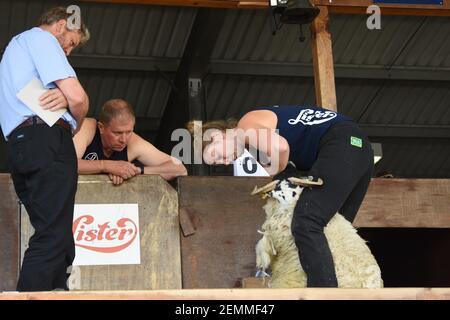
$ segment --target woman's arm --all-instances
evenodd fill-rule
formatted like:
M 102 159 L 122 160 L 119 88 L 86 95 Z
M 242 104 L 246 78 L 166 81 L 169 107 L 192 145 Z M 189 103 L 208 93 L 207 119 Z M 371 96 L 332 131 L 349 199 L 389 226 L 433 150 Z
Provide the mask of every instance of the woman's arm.
M 248 113 L 242 117 L 237 126 L 237 130 L 241 129 L 242 132 L 238 132 L 238 134 L 245 139 L 245 144 L 265 153 L 268 157 L 270 161 L 270 165 L 265 167 L 269 174 L 272 176 L 285 169 L 289 160 L 290 149 L 287 140 L 283 137 L 276 133 L 277 116 L 272 111 L 266 110 L 256 110 Z

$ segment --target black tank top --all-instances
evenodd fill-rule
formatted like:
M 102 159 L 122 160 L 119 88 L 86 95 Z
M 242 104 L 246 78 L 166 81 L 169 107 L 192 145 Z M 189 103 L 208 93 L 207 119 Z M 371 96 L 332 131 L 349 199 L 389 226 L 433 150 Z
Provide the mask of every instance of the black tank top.
M 352 119 L 336 112 L 313 106 L 300 106 L 296 105 L 290 106 L 281 106 L 276 106 L 262 107 L 257 109 L 264 110 L 269 110 L 275 113 L 278 119 L 277 126 L 280 135 L 286 139 L 290 147 L 290 160 L 294 162 L 298 169 L 303 170 L 309 170 L 317 158 L 321 138 L 327 131 L 330 127 L 337 123 L 345 121 L 352 121 Z
M 87 160 L 117 160 L 128 161 L 128 157 L 127 146 L 122 151 L 118 152 L 114 151 L 110 157 L 106 157 L 103 152 L 103 147 L 100 134 L 98 127 L 97 127 L 95 135 L 91 143 L 87 148 L 82 158 L 82 159 Z

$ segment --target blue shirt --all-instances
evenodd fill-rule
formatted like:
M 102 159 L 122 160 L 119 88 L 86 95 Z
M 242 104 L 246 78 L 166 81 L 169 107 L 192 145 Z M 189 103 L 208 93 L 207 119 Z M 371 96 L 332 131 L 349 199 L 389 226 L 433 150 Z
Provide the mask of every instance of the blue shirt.
M 278 119 L 277 125 L 278 133 L 287 140 L 290 148 L 290 155 L 289 160 L 293 161 L 297 169 L 305 171 L 310 169 L 317 158 L 321 138 L 333 124 L 344 121 L 353 121 L 351 118 L 329 110 L 317 107 L 295 106 L 274 106 L 270 107 L 262 107 L 256 109 L 263 110 L 269 110 L 275 113 Z
M 3 55 L 0 65 L 0 125 L 5 139 L 19 124 L 36 114 L 17 98 L 16 94 L 31 81 L 34 76 L 40 79 L 46 89 L 56 88 L 54 81 L 76 76 L 75 72 L 70 65 L 64 52 L 57 39 L 49 32 L 37 27 L 35 27 L 12 38 Z M 65 120 L 75 129 L 77 125 L 76 121 L 70 113 L 67 112 L 61 117 Z

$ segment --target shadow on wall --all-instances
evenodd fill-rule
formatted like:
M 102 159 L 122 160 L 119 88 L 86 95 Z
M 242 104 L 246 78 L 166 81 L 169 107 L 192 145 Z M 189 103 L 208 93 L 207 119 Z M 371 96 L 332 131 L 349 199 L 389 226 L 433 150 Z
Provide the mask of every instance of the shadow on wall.
M 359 228 L 358 233 L 366 240 L 381 269 L 385 287 L 450 287 L 450 229 L 426 228 Z

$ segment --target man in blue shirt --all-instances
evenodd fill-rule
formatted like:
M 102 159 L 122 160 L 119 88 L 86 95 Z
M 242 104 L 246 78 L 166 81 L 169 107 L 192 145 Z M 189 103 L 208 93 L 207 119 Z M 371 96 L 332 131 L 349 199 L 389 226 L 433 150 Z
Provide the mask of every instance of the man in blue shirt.
M 67 289 L 67 268 L 71 265 L 75 255 L 72 227 L 74 200 L 77 184 L 77 159 L 72 139 L 72 133 L 80 127 L 88 110 L 88 98 L 67 58 L 74 48 L 88 40 L 89 32 L 82 23 L 77 28 L 68 23 L 71 16 L 63 6 L 48 10 L 40 19 L 39 26 L 26 31 L 12 38 L 3 55 L 0 65 L 0 125 L 7 144 L 11 175 L 17 195 L 26 208 L 35 231 L 29 242 L 29 247 L 25 253 L 17 287 L 17 291 L 45 291 L 59 288 Z M 53 111 L 67 107 L 67 111 L 51 128 L 29 108 L 17 98 L 16 94 L 35 77 L 49 90 L 39 98 L 42 108 Z

